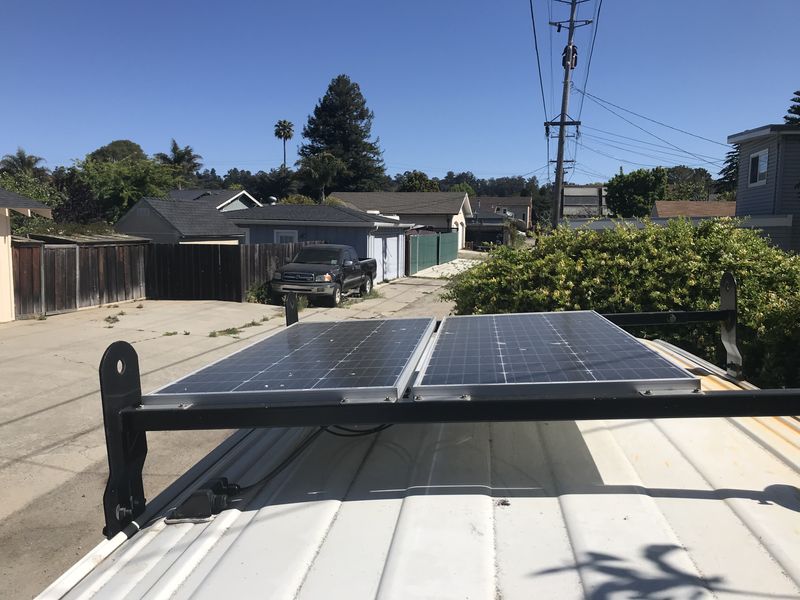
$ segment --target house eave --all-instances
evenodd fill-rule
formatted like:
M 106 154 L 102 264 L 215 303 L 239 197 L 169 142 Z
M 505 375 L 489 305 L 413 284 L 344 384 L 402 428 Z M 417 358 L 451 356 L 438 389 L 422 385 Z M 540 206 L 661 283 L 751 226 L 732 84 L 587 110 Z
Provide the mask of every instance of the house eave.
M 737 144 L 775 134 L 782 135 L 800 135 L 800 126 L 775 124 L 772 124 L 736 133 L 728 136 L 727 141 L 728 144 Z

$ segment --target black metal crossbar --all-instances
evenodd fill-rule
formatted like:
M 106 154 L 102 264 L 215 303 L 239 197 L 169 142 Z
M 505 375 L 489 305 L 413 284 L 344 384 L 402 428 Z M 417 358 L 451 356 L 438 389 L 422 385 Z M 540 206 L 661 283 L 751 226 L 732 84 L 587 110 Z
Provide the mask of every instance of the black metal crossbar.
M 123 530 L 144 512 L 146 502 L 141 474 L 147 454 L 146 431 L 193 430 L 382 424 L 569 420 L 757 416 L 780 416 L 800 414 L 800 390 L 746 390 L 711 392 L 640 394 L 636 396 L 591 396 L 575 398 L 546 398 L 481 401 L 406 401 L 303 406 L 225 405 L 143 405 L 137 353 L 127 342 L 116 342 L 108 347 L 100 363 L 100 380 L 109 470 L 109 476 L 103 500 L 106 525 L 103 533 L 110 538 Z M 621 326 L 646 326 L 719 321 L 730 374 L 737 375 L 741 372 L 741 357 L 736 346 L 736 281 L 727 272 L 722 279 L 720 309 L 710 311 L 612 314 L 605 317 Z M 296 321 L 296 313 L 291 305 L 287 313 L 287 324 Z

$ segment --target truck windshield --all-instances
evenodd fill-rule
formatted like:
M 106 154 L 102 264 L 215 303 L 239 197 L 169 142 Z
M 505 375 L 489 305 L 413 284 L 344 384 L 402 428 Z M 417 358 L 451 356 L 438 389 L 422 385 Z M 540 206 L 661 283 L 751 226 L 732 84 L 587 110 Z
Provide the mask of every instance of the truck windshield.
M 306 264 L 317 264 L 336 265 L 339 263 L 340 249 L 322 248 L 317 248 L 309 247 L 301 250 L 292 262 Z

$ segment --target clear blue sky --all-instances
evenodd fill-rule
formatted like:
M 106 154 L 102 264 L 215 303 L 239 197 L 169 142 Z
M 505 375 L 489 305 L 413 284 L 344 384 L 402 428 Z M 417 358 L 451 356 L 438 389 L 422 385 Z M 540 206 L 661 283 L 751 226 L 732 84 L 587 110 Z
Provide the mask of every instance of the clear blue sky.
M 302 127 L 332 77 L 343 72 L 359 83 L 375 116 L 373 133 L 379 136 L 389 174 L 415 168 L 440 176 L 448 170 L 471 170 L 481 178 L 535 172 L 544 180 L 546 156 L 542 110 L 527 0 L 408 0 L 397 2 L 357 0 L 277 2 L 45 2 L 10 0 L 4 4 L 0 33 L 6 51 L 0 78 L 0 155 L 20 147 L 46 158 L 48 167 L 65 164 L 114 139 L 129 138 L 141 144 L 147 153 L 166 151 L 171 137 L 194 147 L 221 174 L 235 166 L 255 171 L 280 165 L 282 150 L 272 128 L 278 118 L 294 121 L 297 136 L 289 144 L 289 160 L 294 161 Z M 595 95 L 646 115 L 722 142 L 732 132 L 782 120 L 793 91 L 800 88 L 797 39 L 799 0 L 604 0 L 587 90 Z M 584 129 L 582 143 L 616 160 L 580 147 L 573 181 L 584 182 L 637 166 L 616 159 L 648 164 L 698 163 L 697 159 L 663 156 L 664 150 L 625 140 L 614 149 L 605 133 Z M 560 94 L 559 62 L 566 35 L 547 31 L 548 0 L 535 0 L 546 99 L 554 116 Z M 587 100 L 581 117 L 586 126 L 662 144 Z M 644 127 L 691 153 L 722 157 L 726 149 L 636 119 Z M 579 30 L 580 63 L 573 77 L 583 85 L 592 27 Z M 590 18 L 597 0 L 582 4 L 578 18 Z M 552 2 L 556 17 L 566 18 L 567 6 Z M 553 79 L 549 67 L 551 34 L 553 41 Z M 578 95 L 574 94 L 570 113 L 576 116 Z

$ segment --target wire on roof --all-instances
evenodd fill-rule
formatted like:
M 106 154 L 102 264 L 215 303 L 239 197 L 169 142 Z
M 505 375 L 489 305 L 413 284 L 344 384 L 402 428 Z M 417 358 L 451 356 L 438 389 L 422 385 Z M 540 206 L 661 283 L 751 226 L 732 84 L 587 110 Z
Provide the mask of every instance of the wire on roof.
M 298 445 L 284 460 L 260 479 L 246 486 L 242 486 L 239 491 L 240 493 L 245 492 L 260 486 L 272 480 L 302 454 L 305 449 L 325 431 L 325 427 L 320 427 L 307 436 L 305 440 Z

